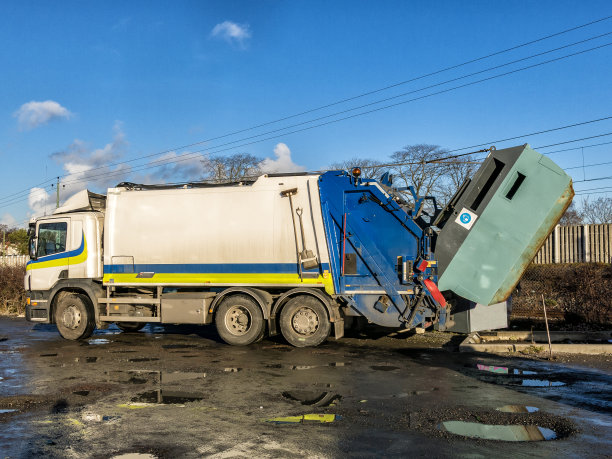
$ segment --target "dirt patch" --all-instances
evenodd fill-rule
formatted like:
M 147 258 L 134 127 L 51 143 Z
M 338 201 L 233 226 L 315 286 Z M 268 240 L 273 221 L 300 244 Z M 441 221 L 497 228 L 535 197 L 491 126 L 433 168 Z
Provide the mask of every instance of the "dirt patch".
M 20 411 L 28 411 L 52 405 L 55 403 L 55 399 L 51 397 L 39 395 L 17 395 L 0 398 L 0 409 L 14 409 Z

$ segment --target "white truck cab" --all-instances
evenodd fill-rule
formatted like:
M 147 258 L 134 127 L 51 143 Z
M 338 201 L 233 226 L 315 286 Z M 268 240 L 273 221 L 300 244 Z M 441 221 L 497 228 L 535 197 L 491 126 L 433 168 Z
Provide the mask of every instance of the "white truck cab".
M 36 219 L 30 223 L 30 260 L 27 264 L 24 286 L 28 294 L 26 309 L 26 319 L 37 322 L 55 322 L 59 325 L 62 321 L 58 320 L 58 310 L 53 307 L 58 297 L 57 293 L 79 295 L 88 308 L 93 308 L 93 300 L 100 294 L 103 271 L 101 242 L 102 238 L 104 215 L 100 210 L 100 206 L 103 196 L 93 194 L 85 190 L 69 200 L 66 204 L 55 211 L 53 215 Z M 72 326 L 78 326 L 78 314 L 73 313 L 73 320 L 67 323 Z

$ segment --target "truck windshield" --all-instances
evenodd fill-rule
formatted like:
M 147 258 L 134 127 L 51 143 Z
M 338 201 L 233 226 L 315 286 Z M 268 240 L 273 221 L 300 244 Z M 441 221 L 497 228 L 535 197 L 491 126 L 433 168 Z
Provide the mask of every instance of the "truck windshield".
M 56 223 L 44 223 L 39 225 L 37 252 L 37 256 L 40 257 L 57 253 L 64 252 L 66 249 L 67 222 L 58 222 Z

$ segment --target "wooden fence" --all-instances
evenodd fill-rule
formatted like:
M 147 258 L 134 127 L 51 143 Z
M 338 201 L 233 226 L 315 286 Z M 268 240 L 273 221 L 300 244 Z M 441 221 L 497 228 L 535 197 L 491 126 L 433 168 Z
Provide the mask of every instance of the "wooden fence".
M 29 255 L 8 255 L 6 256 L 0 256 L 0 266 L 24 266 L 29 260 Z
M 534 259 L 534 263 L 539 264 L 564 263 L 593 262 L 612 263 L 612 224 L 590 224 L 588 225 L 556 226 L 553 232 L 546 241 Z

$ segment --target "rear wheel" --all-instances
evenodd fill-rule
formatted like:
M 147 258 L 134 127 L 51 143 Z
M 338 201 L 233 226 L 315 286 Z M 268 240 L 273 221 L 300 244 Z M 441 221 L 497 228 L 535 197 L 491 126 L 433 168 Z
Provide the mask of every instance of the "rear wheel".
M 116 325 L 124 332 L 136 332 L 142 329 L 146 324 L 147 323 L 141 322 L 117 322 Z
M 263 337 L 265 329 L 265 324 L 262 311 L 256 301 L 246 295 L 232 295 L 223 299 L 216 312 L 215 319 L 217 330 L 221 338 L 227 343 L 233 345 L 247 345 L 258 341 Z
M 331 330 L 331 326 L 325 306 L 317 299 L 308 295 L 299 295 L 287 302 L 281 311 L 280 318 L 280 325 L 281 331 L 286 340 L 294 346 L 299 347 L 317 346 L 327 339 Z
M 90 336 L 95 328 L 95 324 L 93 308 L 89 299 L 86 295 L 75 293 L 67 293 L 60 293 L 55 311 L 55 321 L 59 332 L 64 339 L 75 340 L 84 339 Z

